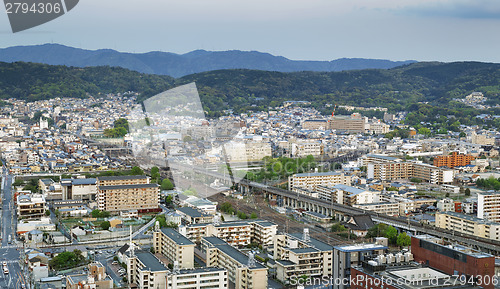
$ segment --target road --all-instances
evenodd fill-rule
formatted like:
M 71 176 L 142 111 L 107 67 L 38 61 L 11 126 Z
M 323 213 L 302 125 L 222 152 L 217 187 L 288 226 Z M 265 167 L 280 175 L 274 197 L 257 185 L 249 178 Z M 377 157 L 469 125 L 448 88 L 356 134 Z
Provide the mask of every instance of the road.
M 8 174 L 8 170 L 4 167 L 2 167 L 2 208 L 0 221 L 1 231 L 0 261 L 6 261 L 9 270 L 9 274 L 3 274 L 3 270 L 0 270 L 0 288 L 10 288 L 21 289 L 24 283 L 29 289 L 29 283 L 27 279 L 28 274 L 24 272 L 19 263 L 20 257 L 20 252 L 21 248 L 17 245 L 16 234 L 16 227 L 17 219 L 14 207 L 12 187 L 12 175 Z M 9 235 L 11 240 L 9 245 Z

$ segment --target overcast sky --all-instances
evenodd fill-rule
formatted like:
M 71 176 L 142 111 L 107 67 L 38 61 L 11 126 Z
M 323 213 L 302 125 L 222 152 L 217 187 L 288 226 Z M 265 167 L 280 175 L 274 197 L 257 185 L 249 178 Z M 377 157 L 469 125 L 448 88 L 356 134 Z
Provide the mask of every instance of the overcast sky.
M 213 50 L 256 50 L 299 60 L 330 60 L 345 57 L 375 58 L 396 60 L 443 61 L 475 60 L 489 62 L 500 62 L 500 0 L 293 0 L 82 0 L 75 8 L 65 15 L 44 25 L 16 34 L 12 34 L 3 5 L 0 12 L 0 47 L 49 43 L 56 43 L 88 49 L 108 48 L 128 52 L 164 51 L 182 53 L 198 49 Z

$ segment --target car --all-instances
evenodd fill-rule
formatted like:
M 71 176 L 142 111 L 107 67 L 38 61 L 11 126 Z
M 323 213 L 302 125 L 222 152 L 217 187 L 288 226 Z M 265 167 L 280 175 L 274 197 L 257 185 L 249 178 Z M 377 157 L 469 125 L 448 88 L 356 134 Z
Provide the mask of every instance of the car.
M 118 272 L 122 273 L 123 271 L 123 273 L 127 271 L 126 270 L 122 268 L 123 269 L 119 269 Z
M 117 265 L 118 263 L 118 261 L 113 261 L 112 263 L 113 265 Z

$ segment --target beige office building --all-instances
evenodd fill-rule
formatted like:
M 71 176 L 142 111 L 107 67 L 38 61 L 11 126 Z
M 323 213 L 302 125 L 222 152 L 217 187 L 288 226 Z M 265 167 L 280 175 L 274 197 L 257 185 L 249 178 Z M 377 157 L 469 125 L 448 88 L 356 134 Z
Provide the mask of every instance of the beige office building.
M 224 222 L 217 224 L 192 224 L 188 226 L 181 226 L 178 231 L 192 241 L 199 243 L 203 237 L 207 237 L 214 236 L 220 238 L 229 244 L 236 247 L 249 245 L 251 243 L 255 243 L 260 244 L 265 247 L 272 245 L 272 238 L 277 232 L 278 225 L 268 221 L 258 220 L 253 220 L 249 221 L 244 221 Z
M 148 211 L 151 210 L 157 210 L 159 206 L 160 192 L 159 185 L 149 183 L 149 178 L 145 176 L 118 176 L 114 177 L 97 177 L 97 193 L 96 197 L 99 210 L 115 212 L 134 210 Z
M 231 288 L 240 289 L 267 289 L 268 273 L 267 268 L 253 259 L 246 255 L 223 240 L 216 237 L 203 237 L 201 243 L 201 250 L 203 254 L 206 254 L 206 266 L 222 268 L 226 269 L 228 273 L 228 279 L 234 286 L 230 286 Z
M 453 170 L 436 167 L 428 164 L 415 162 L 404 162 L 399 159 L 381 155 L 367 155 L 363 162 L 367 167 L 367 179 L 379 179 L 385 181 L 400 180 L 405 179 L 418 178 L 424 181 L 435 184 L 452 183 L 454 176 Z
M 342 173 L 336 172 L 322 172 L 320 173 L 303 173 L 291 175 L 288 179 L 289 189 L 295 192 L 297 188 L 311 190 L 315 190 L 319 186 L 333 186 L 338 184 L 349 185 L 351 184 L 351 177 Z
M 226 155 L 227 155 L 230 161 L 236 162 L 257 161 L 261 161 L 264 157 L 268 157 L 272 156 L 272 151 L 271 144 L 266 141 L 251 141 L 249 142 L 231 142 L 224 145 Z
M 299 277 L 303 275 L 313 277 L 332 276 L 333 264 L 333 247 L 318 240 L 310 237 L 308 231 L 301 234 L 287 234 L 277 235 L 273 238 L 274 252 L 274 258 L 276 262 L 276 274 L 277 279 L 284 283 L 288 282 L 292 276 Z
M 155 251 L 157 253 L 163 254 L 173 265 L 176 261 L 180 268 L 194 268 L 194 250 L 195 244 L 184 236 L 174 229 L 170 228 L 163 228 L 158 231 L 155 231 L 153 235 L 153 239 Z
M 438 212 L 435 216 L 435 225 L 440 228 L 453 230 L 457 232 L 472 235 L 479 237 L 486 238 L 494 240 L 500 240 L 500 223 L 488 221 L 468 215 L 463 214 L 454 212 Z
M 294 138 L 289 140 L 287 144 L 287 148 L 288 156 L 292 158 L 302 158 L 311 155 L 315 157 L 323 156 L 324 150 L 323 144 L 319 141 L 315 140 L 310 140 L 296 139 Z
M 154 288 L 166 288 L 167 284 L 167 275 L 169 272 L 168 268 L 154 255 L 147 251 L 136 251 L 133 256 L 128 255 L 127 262 L 127 268 L 129 284 L 129 288 L 147 289 Z
M 349 116 L 334 116 L 329 119 L 328 124 L 328 129 L 340 131 L 345 131 L 349 133 L 365 133 L 367 127 L 367 123 L 366 118 L 356 113 Z

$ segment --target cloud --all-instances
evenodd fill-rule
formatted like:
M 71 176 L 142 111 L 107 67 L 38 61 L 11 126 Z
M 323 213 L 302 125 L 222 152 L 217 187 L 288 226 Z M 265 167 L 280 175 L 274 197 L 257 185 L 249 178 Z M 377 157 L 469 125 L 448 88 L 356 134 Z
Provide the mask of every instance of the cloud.
M 396 14 L 430 17 L 441 17 L 465 19 L 500 19 L 500 1 L 496 0 L 442 0 L 440 1 L 434 1 L 423 3 L 416 5 L 407 5 L 400 7 L 389 9 Z

